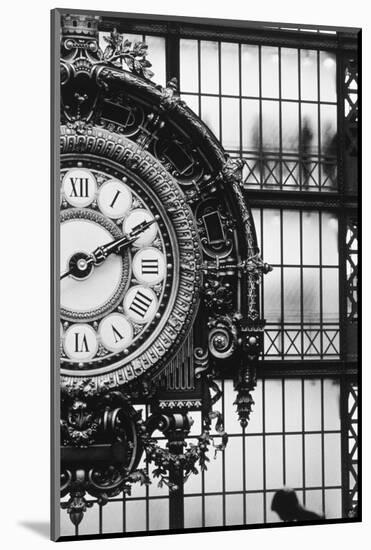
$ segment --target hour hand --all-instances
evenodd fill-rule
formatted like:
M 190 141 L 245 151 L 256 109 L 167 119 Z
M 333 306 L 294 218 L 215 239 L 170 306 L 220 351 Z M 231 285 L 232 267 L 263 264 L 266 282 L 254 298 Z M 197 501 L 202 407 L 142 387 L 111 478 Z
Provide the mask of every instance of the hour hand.
M 91 256 L 93 261 L 93 264 L 97 266 L 102 264 L 110 254 L 116 253 L 117 254 L 127 247 L 137 239 L 139 235 L 149 228 L 152 224 L 156 222 L 159 216 L 155 216 L 155 218 L 149 221 L 144 221 L 139 224 L 133 228 L 129 234 L 122 237 L 104 245 L 100 246 L 93 252 Z

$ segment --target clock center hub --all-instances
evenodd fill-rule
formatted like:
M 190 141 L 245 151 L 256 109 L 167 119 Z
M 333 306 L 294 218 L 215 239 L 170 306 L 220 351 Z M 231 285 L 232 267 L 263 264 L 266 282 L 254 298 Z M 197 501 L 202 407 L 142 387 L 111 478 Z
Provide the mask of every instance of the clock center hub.
M 83 252 L 75 252 L 71 257 L 68 264 L 69 268 L 72 277 L 78 280 L 84 280 L 88 278 L 91 274 L 94 268 L 94 266 L 89 255 Z

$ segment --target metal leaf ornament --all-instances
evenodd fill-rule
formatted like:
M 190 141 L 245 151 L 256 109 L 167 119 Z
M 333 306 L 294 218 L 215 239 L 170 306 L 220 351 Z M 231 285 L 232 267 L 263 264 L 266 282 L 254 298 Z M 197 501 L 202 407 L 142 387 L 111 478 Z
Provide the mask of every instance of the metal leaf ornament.
M 144 42 L 131 42 L 127 39 L 123 40 L 123 35 L 119 33 L 114 29 L 107 38 L 105 35 L 104 40 L 108 43 L 103 54 L 103 59 L 106 63 L 118 67 L 122 67 L 122 61 L 124 61 L 130 71 L 139 76 L 150 79 L 155 75 L 149 68 L 153 65 L 147 60 L 148 50 L 148 45 Z

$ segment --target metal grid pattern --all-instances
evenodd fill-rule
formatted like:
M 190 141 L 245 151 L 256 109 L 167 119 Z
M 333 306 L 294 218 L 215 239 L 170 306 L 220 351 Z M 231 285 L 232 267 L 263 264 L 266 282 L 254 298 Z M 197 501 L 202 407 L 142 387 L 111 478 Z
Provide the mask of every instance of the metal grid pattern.
M 357 159 L 358 149 L 358 138 L 357 134 L 358 114 L 358 63 L 356 57 L 348 57 L 345 62 L 344 95 L 344 110 L 346 121 L 346 132 L 348 153 Z
M 166 44 L 177 42 L 176 38 L 124 33 L 129 40 L 144 40 L 149 44 L 155 82 L 164 85 L 172 62 L 171 73 L 179 73 L 181 94 L 187 103 L 211 128 L 230 154 L 244 159 L 244 184 L 247 189 L 292 191 L 293 201 L 303 191 L 338 192 L 337 165 L 337 128 L 338 120 L 335 55 L 324 51 L 183 38 L 179 40 L 179 59 L 174 61 L 166 50 Z M 184 487 L 185 527 L 193 527 L 249 524 L 278 521 L 278 516 L 269 510 L 273 493 L 284 485 L 292 486 L 305 506 L 330 518 L 339 518 L 357 503 L 357 385 L 351 382 L 348 396 L 349 416 L 346 430 L 340 426 L 339 395 L 347 382 L 341 378 L 306 378 L 303 374 L 300 378 L 260 379 L 254 397 L 256 403 L 248 429 L 241 431 L 233 406 L 232 380 L 220 382 L 225 393 L 217 406 L 222 409 L 230 438 L 226 451 L 210 462 L 208 470 L 190 478 Z M 281 208 L 278 197 L 277 208 L 256 207 L 254 215 L 263 257 L 275 267 L 263 284 L 263 314 L 267 320 L 265 359 L 339 359 L 338 222 L 337 210 Z M 156 482 L 148 487 L 133 486 L 132 496 L 119 495 L 103 507 L 97 504 L 87 511 L 84 520 L 76 531 L 63 510 L 61 519 L 63 535 L 143 531 L 169 528 L 169 495 L 167 487 L 158 488 Z M 338 74 L 337 88 L 344 98 L 344 130 L 347 135 L 345 146 L 356 159 L 356 134 L 357 112 L 357 72 L 354 58 L 343 60 L 344 78 Z M 347 236 L 349 287 L 355 297 L 355 222 L 352 217 Z M 201 419 L 194 412 L 195 422 L 189 441 L 201 431 Z M 345 170 L 345 188 L 352 187 L 353 172 Z M 353 316 L 356 301 L 348 294 L 348 315 Z M 296 312 L 285 298 L 291 293 L 291 301 L 296 301 Z M 332 293 L 331 308 L 327 309 L 328 290 Z M 340 447 L 346 435 L 346 458 Z M 158 432 L 159 440 L 166 444 L 166 440 Z M 313 302 L 313 276 L 316 289 Z M 292 291 L 293 273 L 296 292 Z M 256 76 L 247 80 L 246 73 Z M 276 223 L 276 231 L 268 228 Z
M 346 291 L 347 299 L 347 316 L 349 320 L 356 321 L 358 317 L 358 297 L 357 293 L 358 271 L 358 225 L 357 220 L 351 218 L 347 220 L 346 245 L 346 265 L 347 287 Z
M 287 485 L 295 489 L 300 501 L 310 509 L 331 518 L 341 517 L 341 474 L 340 451 L 341 442 L 340 419 L 340 383 L 338 379 L 311 379 L 288 378 L 277 380 L 260 380 L 254 393 L 255 405 L 251 421 L 246 430 L 241 429 L 234 410 L 233 402 L 235 398 L 232 381 L 217 382 L 222 386 L 223 396 L 215 407 L 223 413 L 229 440 L 226 450 L 214 456 L 212 448 L 207 470 L 189 478 L 184 487 L 184 528 L 250 524 L 280 521 L 277 515 L 270 510 L 271 501 L 275 491 Z M 159 487 L 154 479 L 149 487 L 134 485 L 131 496 L 118 496 L 102 507 L 95 503 L 88 511 L 76 534 L 144 531 L 169 528 L 168 510 L 169 506 L 168 490 L 166 486 Z M 201 432 L 201 413 L 190 413 L 195 421 L 187 441 L 192 442 Z M 63 510 L 63 535 L 74 534 L 74 529 L 67 516 Z M 167 445 L 161 433 L 155 432 L 162 444 Z
M 321 51 L 214 41 L 180 39 L 180 88 L 182 96 L 187 103 L 209 126 L 231 155 L 244 158 L 244 181 L 246 188 L 322 191 L 337 191 L 336 139 L 337 129 L 336 61 L 333 53 Z
M 262 315 L 266 320 L 265 359 L 339 359 L 339 289 L 338 218 L 333 212 L 312 210 L 256 208 L 253 213 L 262 255 L 273 267 L 273 271 L 262 281 Z
M 348 407 L 347 424 L 347 446 L 348 456 L 347 467 L 348 481 L 347 485 L 349 494 L 348 496 L 347 503 L 348 508 L 345 512 L 355 511 L 358 506 L 358 387 L 357 383 L 350 382 L 348 386 L 348 394 L 347 403 Z
M 249 427 L 242 431 L 233 409 L 232 381 L 221 382 L 224 396 L 217 406 L 223 411 L 229 441 L 223 456 L 217 456 L 216 460 L 211 459 L 206 472 L 189 480 L 185 486 L 185 527 L 196 527 L 263 523 L 280 521 L 277 515 L 271 511 L 271 501 L 275 491 L 287 485 L 295 489 L 301 502 L 309 508 L 329 518 L 341 516 L 341 479 L 340 446 L 341 442 L 339 400 L 339 380 L 321 379 L 306 380 L 300 379 L 289 379 L 273 380 L 259 380 L 254 396 L 256 403 Z

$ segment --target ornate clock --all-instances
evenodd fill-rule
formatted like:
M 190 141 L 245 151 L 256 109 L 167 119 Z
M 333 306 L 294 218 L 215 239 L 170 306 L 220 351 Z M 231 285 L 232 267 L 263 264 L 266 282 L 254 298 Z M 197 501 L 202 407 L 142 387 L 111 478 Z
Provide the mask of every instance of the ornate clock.
M 101 129 L 92 129 L 84 136 L 78 136 L 66 127 L 61 128 L 61 173 L 60 254 L 61 276 L 61 364 L 62 384 L 69 386 L 77 385 L 87 380 L 94 381 L 95 387 L 119 387 L 145 373 L 152 375 L 168 362 L 181 345 L 193 322 L 197 309 L 201 279 L 201 251 L 195 219 L 177 183 L 149 152 L 140 152 L 129 139 Z
M 98 45 L 98 19 L 81 15 L 64 15 L 62 19 L 61 52 L 61 111 L 59 185 L 60 259 L 61 477 L 61 494 L 73 524 L 78 525 L 90 503 L 87 494 L 97 497 L 100 505 L 122 491 L 127 492 L 134 481 L 151 482 L 138 465 L 142 456 L 157 466 L 156 473 L 170 488 L 170 497 L 182 495 L 182 485 L 198 463 L 203 467 L 208 446 L 213 442 L 209 427 L 214 419 L 222 442 L 217 448 L 223 449 L 226 443 L 222 415 L 212 408 L 222 393 L 214 379 L 228 375 L 235 380 L 237 410 L 241 424 L 246 427 L 253 403 L 251 393 L 255 385 L 255 370 L 263 342 L 263 323 L 259 311 L 259 279 L 270 267 L 260 259 L 253 221 L 241 184 L 241 162 L 227 156 L 213 134 L 180 98 L 173 78 L 165 88 L 151 83 L 145 43 L 130 44 L 113 28 L 103 53 Z M 200 410 L 203 430 L 196 447 L 187 447 L 185 440 L 191 425 L 189 411 Z M 158 446 L 151 434 L 159 428 L 169 441 L 167 451 Z M 174 525 L 181 526 L 178 497 L 170 507 Z M 150 406 L 150 415 L 143 421 L 137 406 Z

